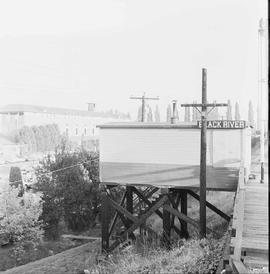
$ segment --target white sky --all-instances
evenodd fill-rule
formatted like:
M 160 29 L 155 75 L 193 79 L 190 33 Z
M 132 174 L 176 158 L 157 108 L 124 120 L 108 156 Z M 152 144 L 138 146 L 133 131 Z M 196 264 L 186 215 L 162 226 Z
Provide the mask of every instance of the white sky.
M 267 18 L 266 0 L 195 0 L 191 1 L 127 0 L 102 1 L 34 0 L 0 0 L 0 77 L 1 105 L 13 103 L 33 104 L 86 109 L 86 102 L 96 102 L 99 110 L 114 109 L 130 113 L 136 118 L 139 101 L 129 100 L 130 95 L 141 95 L 144 91 L 148 96 L 160 96 L 159 106 L 164 116 L 166 107 L 172 99 L 177 99 L 181 103 L 201 100 L 201 68 L 206 67 L 208 71 L 208 99 L 225 102 L 229 99 L 239 102 L 242 116 L 246 119 L 248 101 L 252 100 L 256 108 L 258 89 L 258 22 L 261 17 Z M 153 111 L 156 103 L 151 103 Z

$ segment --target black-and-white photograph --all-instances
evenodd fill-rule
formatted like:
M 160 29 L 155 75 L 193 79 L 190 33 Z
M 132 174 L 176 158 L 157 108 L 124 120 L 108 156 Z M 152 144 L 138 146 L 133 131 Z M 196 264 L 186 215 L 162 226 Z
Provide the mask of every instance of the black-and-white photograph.
M 268 126 L 269 74 L 268 54 L 269 20 L 267 0 L 87 0 L 0 0 L 0 269 L 0 273 L 15 274 L 171 274 L 224 274 L 269 273 L 269 211 L 268 158 L 269 130 Z

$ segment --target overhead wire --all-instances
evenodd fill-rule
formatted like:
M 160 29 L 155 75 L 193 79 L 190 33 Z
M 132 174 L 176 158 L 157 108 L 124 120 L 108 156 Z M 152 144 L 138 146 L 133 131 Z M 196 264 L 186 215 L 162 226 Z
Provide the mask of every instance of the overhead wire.
M 47 175 L 55 173 L 61 171 L 69 169 L 77 166 L 81 166 L 83 164 L 91 162 L 95 162 L 98 158 L 95 158 L 93 159 L 81 162 L 77 164 L 61 168 L 51 171 L 42 173 L 41 175 Z M 22 179 L 20 180 L 9 182 L 13 184 L 14 183 L 24 182 L 23 181 Z

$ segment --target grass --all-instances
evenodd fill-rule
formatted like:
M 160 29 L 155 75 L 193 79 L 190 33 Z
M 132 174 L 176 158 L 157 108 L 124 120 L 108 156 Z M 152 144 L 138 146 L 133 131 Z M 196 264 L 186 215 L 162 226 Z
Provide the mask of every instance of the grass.
M 223 238 L 218 240 L 210 237 L 210 238 L 201 240 L 197 239 L 185 240 L 181 240 L 170 250 L 159 248 L 148 247 L 142 252 L 138 250 L 136 244 L 120 252 L 117 252 L 113 255 L 90 269 L 90 273 L 130 273 L 128 274 L 137 273 L 210 273 L 214 273 L 220 261 L 224 242 Z

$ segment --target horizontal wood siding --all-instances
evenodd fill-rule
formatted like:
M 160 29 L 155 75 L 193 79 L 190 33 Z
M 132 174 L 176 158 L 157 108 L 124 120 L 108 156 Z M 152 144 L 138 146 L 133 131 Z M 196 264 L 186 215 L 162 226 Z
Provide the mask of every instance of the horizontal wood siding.
M 213 166 L 228 166 L 226 165 L 240 166 L 241 158 L 241 144 L 242 140 L 241 135 L 241 130 L 225 130 L 220 129 L 218 130 L 214 130 L 213 133 Z
M 138 128 L 132 129 L 114 128 L 116 129 L 107 128 L 101 129 L 100 144 L 101 144 L 100 159 L 103 162 L 111 162 L 146 163 L 169 164 L 194 165 L 199 165 L 200 161 L 200 130 L 196 129 L 143 129 Z M 207 154 L 208 163 L 210 163 L 212 157 L 211 157 L 210 153 L 212 150 L 211 143 L 211 133 L 209 130 L 208 137 L 208 145 Z

